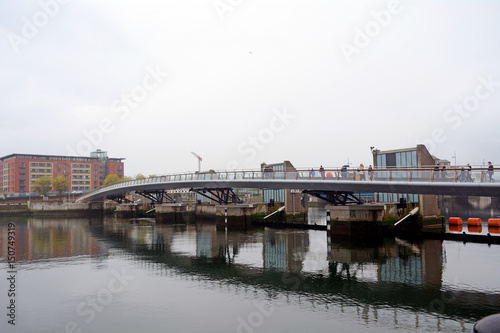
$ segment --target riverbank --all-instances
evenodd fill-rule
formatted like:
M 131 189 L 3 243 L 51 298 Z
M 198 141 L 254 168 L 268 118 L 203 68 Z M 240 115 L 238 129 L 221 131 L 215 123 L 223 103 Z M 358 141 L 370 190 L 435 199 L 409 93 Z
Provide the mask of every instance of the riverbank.
M 63 201 L 38 201 L 33 202 L 10 204 L 0 204 L 0 217 L 43 217 L 58 218 L 62 217 L 66 218 L 85 217 L 97 217 L 114 213 L 115 209 L 114 207 L 100 203 L 70 203 Z

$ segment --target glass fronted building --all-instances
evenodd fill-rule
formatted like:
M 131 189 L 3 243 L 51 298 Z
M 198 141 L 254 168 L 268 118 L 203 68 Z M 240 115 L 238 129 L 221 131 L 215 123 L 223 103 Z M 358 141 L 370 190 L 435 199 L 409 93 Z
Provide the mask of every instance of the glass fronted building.
M 291 171 L 289 166 L 288 170 L 286 170 L 285 166 L 285 162 L 282 163 L 268 164 L 263 163 L 261 166 L 262 172 L 269 172 L 269 175 L 278 178 L 283 178 L 284 171 Z M 269 189 L 263 189 L 263 201 L 268 203 L 272 201 L 276 203 L 285 203 L 285 190 L 281 189 L 277 190 Z
M 434 163 L 434 158 L 428 151 L 424 145 L 417 145 L 416 147 L 401 149 L 383 151 L 377 150 L 373 150 L 374 169 L 394 169 L 396 172 L 392 171 L 392 179 L 402 178 L 400 180 L 408 180 L 410 171 L 404 170 L 406 171 L 397 172 L 397 169 L 416 169 L 426 167 L 433 167 Z M 383 203 L 392 203 L 399 202 L 400 198 L 404 198 L 407 202 L 414 203 L 419 203 L 419 194 L 395 193 L 377 193 L 377 201 Z M 416 176 L 417 172 L 414 173 Z
M 297 194 L 295 190 L 285 189 L 280 189 L 276 190 L 272 189 L 262 189 L 263 202 L 271 203 L 271 202 L 284 204 L 287 213 L 300 213 L 302 209 L 300 190 Z M 271 177 L 283 179 L 285 173 L 298 171 L 296 169 L 290 161 L 283 161 L 285 162 L 269 164 L 263 163 L 261 165 L 261 170 L 264 174 L 264 178 Z

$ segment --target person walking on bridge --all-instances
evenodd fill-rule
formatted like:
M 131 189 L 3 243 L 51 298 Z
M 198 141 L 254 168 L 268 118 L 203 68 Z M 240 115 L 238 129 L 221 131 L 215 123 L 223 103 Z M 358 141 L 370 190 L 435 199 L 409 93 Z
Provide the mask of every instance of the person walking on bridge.
M 465 169 L 462 167 L 460 171 L 460 173 L 458 178 L 459 182 L 465 182 L 467 181 L 467 177 Z
M 473 182 L 472 175 L 472 168 L 469 163 L 468 165 L 467 163 L 467 180 L 465 181 L 469 182 Z
M 440 177 L 439 173 L 440 167 L 439 169 L 439 164 L 438 162 L 434 168 L 434 179 L 435 179 Z
M 319 170 L 320 172 L 322 180 L 323 179 L 325 178 L 325 170 L 321 164 Z
M 441 171 L 441 178 L 445 179 L 447 176 L 446 166 L 444 165 L 443 164 Z
M 488 170 L 489 182 L 495 182 L 495 180 L 493 178 L 494 171 L 494 167 L 491 162 L 490 160 L 488 163 Z
M 366 180 L 364 168 L 364 165 L 362 164 L 360 164 L 359 169 L 359 175 L 360 181 L 362 181 Z
M 345 164 L 341 169 L 341 175 L 344 179 L 345 178 L 348 176 L 347 166 Z

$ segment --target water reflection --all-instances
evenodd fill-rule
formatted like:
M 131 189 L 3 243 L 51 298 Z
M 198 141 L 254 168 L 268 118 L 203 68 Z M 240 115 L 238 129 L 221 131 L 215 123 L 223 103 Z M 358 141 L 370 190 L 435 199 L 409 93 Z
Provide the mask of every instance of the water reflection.
M 88 255 L 94 257 L 98 257 L 102 255 L 102 244 L 91 235 L 89 231 L 89 223 L 88 219 L 59 219 L 55 220 L 47 219 L 31 219 L 25 220 L 13 220 L 16 226 L 16 240 L 15 244 L 16 254 L 16 262 L 24 262 L 37 261 L 47 259 L 62 259 Z M 7 239 L 6 224 L 0 224 L 2 232 L 2 237 L 0 237 L 0 257 L 4 260 L 7 256 Z
M 93 258 L 94 264 L 103 265 L 115 255 L 132 261 L 143 269 L 173 278 L 197 280 L 200 288 L 221 288 L 239 294 L 253 293 L 277 304 L 299 304 L 303 311 L 323 311 L 332 315 L 341 315 L 370 326 L 401 331 L 426 329 L 449 331 L 469 331 L 474 321 L 486 315 L 497 312 L 500 307 L 498 259 L 498 246 L 476 245 L 428 240 L 421 243 L 410 243 L 402 239 L 387 239 L 377 247 L 359 247 L 344 243 L 328 243 L 325 231 L 302 231 L 263 229 L 243 232 L 217 231 L 215 224 L 171 225 L 158 225 L 151 220 L 52 220 L 30 219 L 16 221 L 17 245 L 17 262 L 22 266 L 38 261 L 75 260 L 83 256 Z M 6 224 L 0 224 L 0 257 L 6 262 Z M 474 262 L 487 266 L 488 273 L 480 282 L 468 267 L 474 267 Z

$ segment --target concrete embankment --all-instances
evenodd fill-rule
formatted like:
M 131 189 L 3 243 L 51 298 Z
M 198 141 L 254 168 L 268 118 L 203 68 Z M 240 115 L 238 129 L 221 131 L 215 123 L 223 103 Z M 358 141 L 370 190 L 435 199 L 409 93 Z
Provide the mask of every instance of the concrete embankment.
M 74 203 L 62 201 L 36 201 L 22 204 L 10 204 L 0 205 L 0 217 L 23 216 L 46 217 L 90 217 L 101 216 L 107 212 L 113 212 L 115 205 L 111 204 L 95 203 Z
M 20 204 L 1 204 L 0 207 L 0 217 L 22 216 L 30 216 L 33 214 L 32 213 L 29 209 L 27 204 L 23 204 L 19 203 Z

